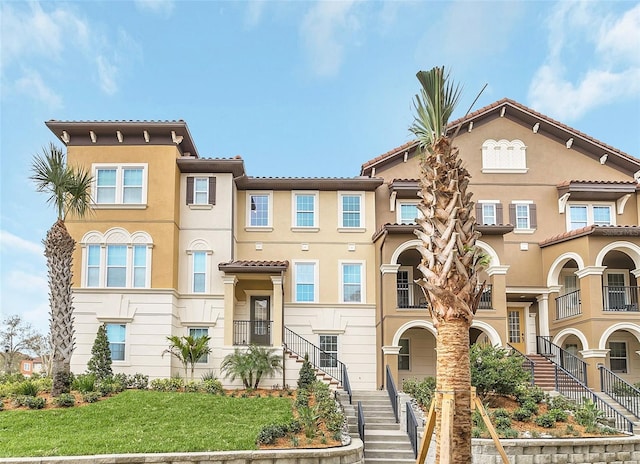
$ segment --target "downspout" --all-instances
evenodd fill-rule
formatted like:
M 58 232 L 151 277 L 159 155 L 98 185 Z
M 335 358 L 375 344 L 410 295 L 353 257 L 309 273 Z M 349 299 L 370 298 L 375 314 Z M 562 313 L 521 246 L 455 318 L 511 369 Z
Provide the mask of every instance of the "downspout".
M 284 320 L 284 294 L 285 296 L 284 287 L 284 271 L 281 271 L 281 283 L 282 281 L 281 290 L 282 294 L 281 301 L 282 302 L 281 306 L 282 318 L 281 316 L 282 323 L 281 332 L 283 339 L 280 340 L 282 349 L 282 385 L 284 390 L 286 383 L 286 379 L 285 356 L 286 352 L 284 340 L 284 327 L 285 329 Z
M 382 274 L 379 269 L 380 292 L 379 306 L 380 316 L 381 350 L 384 343 L 384 332 L 383 309 L 383 303 L 384 287 L 383 283 Z M 383 263 L 383 248 L 388 231 L 386 228 L 383 233 L 382 238 L 381 245 L 379 250 L 380 264 L 381 266 Z M 382 381 L 381 390 L 385 389 L 384 388 L 385 377 L 384 372 L 385 372 L 384 359 L 384 355 L 381 356 L 380 368 L 379 372 L 383 373 L 382 376 Z

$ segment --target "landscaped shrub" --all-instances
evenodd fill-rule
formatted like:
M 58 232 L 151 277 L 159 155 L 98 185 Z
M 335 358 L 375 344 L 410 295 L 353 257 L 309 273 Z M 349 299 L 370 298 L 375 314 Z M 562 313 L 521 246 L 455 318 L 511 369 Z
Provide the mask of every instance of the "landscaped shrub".
M 150 384 L 150 387 L 152 390 L 164 392 L 173 392 L 178 391 L 182 389 L 182 378 L 173 377 L 169 379 L 153 379 Z
M 106 324 L 101 324 L 98 329 L 91 351 L 91 357 L 87 365 L 87 369 L 88 373 L 93 374 L 97 380 L 102 380 L 113 377 L 111 352 L 107 333 Z
M 521 407 L 513 411 L 512 416 L 514 420 L 522 422 L 526 422 L 526 421 L 530 420 L 533 415 L 533 413 L 530 409 L 522 407 Z
M 548 402 L 550 409 L 560 409 L 564 411 L 575 411 L 578 407 L 576 403 L 568 398 L 561 395 L 559 395 L 550 398 Z
M 511 428 L 511 416 L 508 410 L 500 408 L 493 411 L 491 415 L 492 415 L 492 420 L 493 424 L 499 431 L 503 431 Z
M 26 406 L 30 409 L 41 409 L 45 407 L 46 401 L 44 397 L 27 396 L 26 399 Z
M 27 404 L 28 398 L 32 398 L 30 396 L 22 395 L 15 395 L 12 399 L 12 404 L 16 407 L 27 406 Z
M 71 407 L 75 405 L 75 397 L 71 394 L 67 393 L 63 393 L 54 399 L 54 403 L 59 407 Z
M 514 395 L 519 404 L 523 405 L 522 404 L 528 401 L 532 401 L 536 404 L 541 403 L 548 396 L 540 387 L 527 384 L 522 384 L 515 387 Z
M 1 399 L 0 401 L 0 410 L 1 412 L 4 408 L 4 403 Z
M 91 392 L 87 392 L 82 395 L 83 401 L 87 403 L 93 403 L 97 402 L 101 395 L 97 392 L 93 391 Z
M 568 418 L 568 414 L 563 410 L 561 409 L 550 409 L 547 413 L 553 416 L 556 422 L 566 422 Z
M 127 376 L 127 387 L 141 390 L 145 390 L 148 388 L 149 380 L 148 376 L 141 373 L 137 373 L 132 376 Z
M 18 384 L 16 389 L 16 393 L 20 395 L 35 397 L 39 391 L 39 385 L 32 381 L 28 380 Z
M 598 427 L 600 421 L 605 418 L 604 412 L 597 408 L 597 405 L 590 399 L 585 399 L 581 405 L 575 410 L 575 420 L 581 425 L 585 427 L 586 431 L 591 432 L 595 431 Z
M 217 378 L 213 370 L 208 370 L 208 371 L 202 374 L 201 379 L 203 382 L 209 380 L 217 380 Z
M 83 393 L 95 391 L 96 380 L 96 376 L 93 374 L 81 374 L 76 377 L 72 385 L 72 389 Z
M 52 388 L 53 382 L 52 378 L 43 376 L 35 379 L 32 378 L 32 381 L 38 385 L 38 388 L 40 392 L 50 392 Z
M 311 394 L 310 390 L 308 388 L 304 389 L 298 390 L 295 402 L 294 403 L 294 408 L 299 409 L 299 408 L 308 406 L 309 404 Z
M 522 402 L 521 408 L 524 409 L 528 410 L 533 414 L 538 414 L 539 408 L 538 404 L 533 401 L 533 400 L 529 399 L 528 400 L 523 403 Z
M 535 422 L 538 425 L 545 428 L 553 428 L 556 422 L 555 417 L 553 414 L 547 413 L 543 414 L 536 417 Z
M 202 385 L 203 391 L 210 394 L 223 394 L 224 392 L 222 384 L 220 381 L 214 378 L 215 379 L 209 379 L 203 380 Z
M 202 383 L 199 381 L 190 381 L 185 384 L 184 389 L 185 392 L 196 393 L 201 391 L 202 389 Z
M 530 373 L 522 368 L 522 361 L 519 357 L 500 347 L 490 345 L 478 344 L 473 344 L 470 351 L 471 365 L 471 377 L 472 385 L 476 387 L 478 395 L 483 398 L 492 393 L 500 395 L 515 395 L 517 386 L 530 382 Z
M 299 376 L 297 384 L 299 390 L 310 388 L 317 379 L 315 371 L 308 359 L 308 354 L 305 354 L 304 361 L 300 370 L 299 371 Z
M 436 385 L 436 379 L 433 377 L 427 377 L 420 381 L 413 379 L 409 379 L 404 381 L 402 385 L 402 390 L 413 397 L 421 407 L 425 408 L 429 407 L 435 391 Z

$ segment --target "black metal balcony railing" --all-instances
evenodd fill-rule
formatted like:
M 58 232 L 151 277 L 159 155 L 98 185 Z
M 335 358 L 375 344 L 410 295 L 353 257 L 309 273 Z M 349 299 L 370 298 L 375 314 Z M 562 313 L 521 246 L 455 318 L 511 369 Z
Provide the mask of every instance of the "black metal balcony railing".
M 397 283 L 397 307 L 402 309 L 419 308 L 427 308 L 428 304 L 424 295 L 422 288 L 418 284 L 412 283 Z M 483 291 L 479 305 L 479 309 L 492 309 L 492 285 L 487 285 Z
M 556 298 L 556 320 L 558 320 L 582 314 L 580 294 L 580 290 L 579 289 L 560 296 Z
M 603 311 L 637 312 L 640 311 L 638 303 L 638 291 L 640 287 L 636 286 L 603 286 Z
M 612 398 L 634 415 L 635 417 L 640 418 L 640 390 L 636 387 L 620 377 L 603 365 L 599 365 L 598 368 L 600 372 L 601 390 Z
M 272 344 L 271 336 L 272 332 L 272 321 L 233 320 L 233 344 L 245 346 L 253 344 L 263 346 L 271 346 Z
M 549 361 L 567 371 L 585 385 L 587 385 L 587 372 L 586 363 L 576 356 L 553 343 L 548 338 L 541 336 L 537 336 L 537 353 L 546 357 Z

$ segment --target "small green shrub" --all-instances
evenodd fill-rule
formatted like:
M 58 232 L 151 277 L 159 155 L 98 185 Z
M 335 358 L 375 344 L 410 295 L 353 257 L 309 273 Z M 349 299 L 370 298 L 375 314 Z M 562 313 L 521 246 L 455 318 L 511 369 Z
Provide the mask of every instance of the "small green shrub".
M 513 411 L 513 419 L 517 421 L 524 422 L 529 421 L 533 415 L 533 412 L 529 409 L 521 407 Z
M 35 397 L 39 393 L 39 388 L 38 384 L 32 381 L 28 380 L 18 384 L 16 389 L 16 393 L 20 395 Z
M 316 373 L 314 369 L 308 359 L 308 354 L 305 354 L 303 365 L 299 371 L 298 386 L 298 390 L 306 389 L 310 387 L 317 380 Z
M 177 377 L 173 377 L 169 379 L 153 379 L 150 384 L 150 387 L 152 390 L 164 392 L 173 392 L 181 390 L 183 382 L 181 378 Z
M 550 409 L 547 413 L 553 416 L 556 422 L 566 422 L 568 418 L 568 414 L 563 410 L 561 409 Z
M 45 407 L 46 402 L 45 398 L 42 397 L 26 396 L 26 406 L 30 409 L 41 409 Z
M 481 430 L 484 431 L 486 430 L 486 425 L 479 410 L 477 408 L 473 410 L 472 417 L 472 423 L 474 427 L 476 427 Z
M 28 398 L 32 398 L 30 396 L 22 395 L 15 395 L 12 399 L 12 404 L 16 407 L 28 406 L 27 405 Z
M 58 397 L 54 399 L 54 403 L 59 407 L 71 407 L 75 405 L 75 397 L 71 394 L 67 393 L 63 393 L 58 396 Z
M 590 399 L 585 398 L 582 404 L 575 410 L 575 418 L 579 425 L 584 426 L 587 431 L 592 432 L 596 430 L 599 422 L 605 417 L 604 412 L 598 409 L 596 404 Z
M 307 389 L 301 389 L 303 390 L 299 390 L 296 399 L 294 403 L 294 407 L 297 409 L 308 406 L 309 404 L 311 392 Z
M 217 380 L 217 378 L 213 370 L 210 370 L 202 374 L 201 379 L 204 382 L 208 380 Z
M 477 392 L 480 397 L 485 397 L 491 393 L 502 395 L 515 395 L 517 387 L 523 384 L 530 382 L 530 373 L 523 368 L 521 358 L 500 347 L 487 344 L 473 344 L 470 350 L 471 368 L 471 377 L 472 385 L 477 388 Z
M 419 405 L 425 408 L 429 407 L 435 391 L 436 385 L 436 379 L 433 377 L 427 377 L 420 381 L 414 379 L 410 379 L 403 381 L 402 390 L 413 397 L 417 401 Z
M 531 399 L 526 400 L 521 406 L 522 409 L 526 409 L 530 411 L 531 411 L 532 414 L 538 414 L 539 408 L 538 404 Z
M 127 378 L 127 387 L 130 388 L 142 390 L 147 390 L 149 383 L 149 379 L 148 375 L 146 375 L 139 373 L 137 373 Z
M 481 428 L 477 427 L 473 427 L 472 430 L 472 438 L 482 438 L 483 434 L 483 430 Z
M 535 423 L 540 426 L 546 428 L 553 428 L 556 422 L 554 415 L 550 414 L 551 413 L 546 413 L 535 418 Z
M 554 409 L 560 409 L 566 411 L 576 411 L 577 407 L 576 403 L 564 396 L 559 395 L 554 397 L 550 398 L 549 403 L 549 408 Z
M 76 377 L 72 385 L 72 389 L 76 390 L 82 393 L 91 392 L 95 391 L 96 379 L 95 374 L 81 374 Z
M 216 378 L 203 380 L 202 385 L 203 391 L 210 394 L 224 394 L 222 383 L 218 380 Z
M 93 391 L 89 392 L 87 392 L 83 393 L 82 397 L 84 402 L 89 403 L 94 403 L 98 401 L 101 395 L 97 392 Z
M 505 429 L 501 429 L 499 430 L 499 434 L 504 438 L 508 439 L 517 438 L 519 434 L 518 435 L 518 431 L 512 428 L 507 428 Z
M 190 381 L 185 384 L 184 389 L 185 392 L 196 393 L 201 391 L 202 384 L 198 381 Z
M 515 387 L 514 395 L 518 403 L 522 405 L 524 403 L 528 401 L 533 401 L 536 405 L 540 403 L 547 398 L 547 394 L 538 386 L 533 386 L 529 384 L 522 384 Z
M 319 423 L 320 416 L 317 405 L 312 407 L 310 406 L 304 406 L 297 408 L 299 419 L 301 423 L 306 437 L 309 438 L 313 438 L 317 435 L 318 431 Z
M 266 445 L 273 444 L 279 438 L 284 437 L 288 433 L 288 429 L 286 425 L 278 424 L 270 424 L 262 427 L 262 428 L 259 432 L 256 440 L 258 444 L 262 444 Z
M 508 410 L 503 408 L 499 408 L 492 412 L 492 417 L 493 423 L 499 431 L 503 431 L 511 428 L 511 416 Z

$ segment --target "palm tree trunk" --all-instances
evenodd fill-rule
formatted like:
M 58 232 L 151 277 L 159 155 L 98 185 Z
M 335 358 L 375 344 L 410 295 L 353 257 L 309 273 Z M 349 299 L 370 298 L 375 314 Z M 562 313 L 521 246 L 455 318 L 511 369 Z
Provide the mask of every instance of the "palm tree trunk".
M 72 256 L 76 243 L 67 230 L 63 220 L 58 220 L 48 232 L 44 242 L 48 268 L 50 311 L 50 323 L 53 354 L 52 369 L 53 383 L 51 395 L 56 396 L 70 391 L 70 362 L 75 343 L 74 339 L 72 293 Z
M 436 462 L 456 464 L 471 463 L 471 444 L 469 438 L 471 434 L 471 410 L 469 344 L 469 323 L 463 319 L 457 318 L 439 324 L 437 336 L 437 376 L 436 399 Z M 455 426 L 447 430 L 442 430 L 442 412 L 443 396 L 446 392 L 454 394 L 453 417 L 451 425 L 455 422 Z M 449 456 L 442 456 L 443 437 L 450 436 L 449 446 L 444 448 L 450 450 Z

